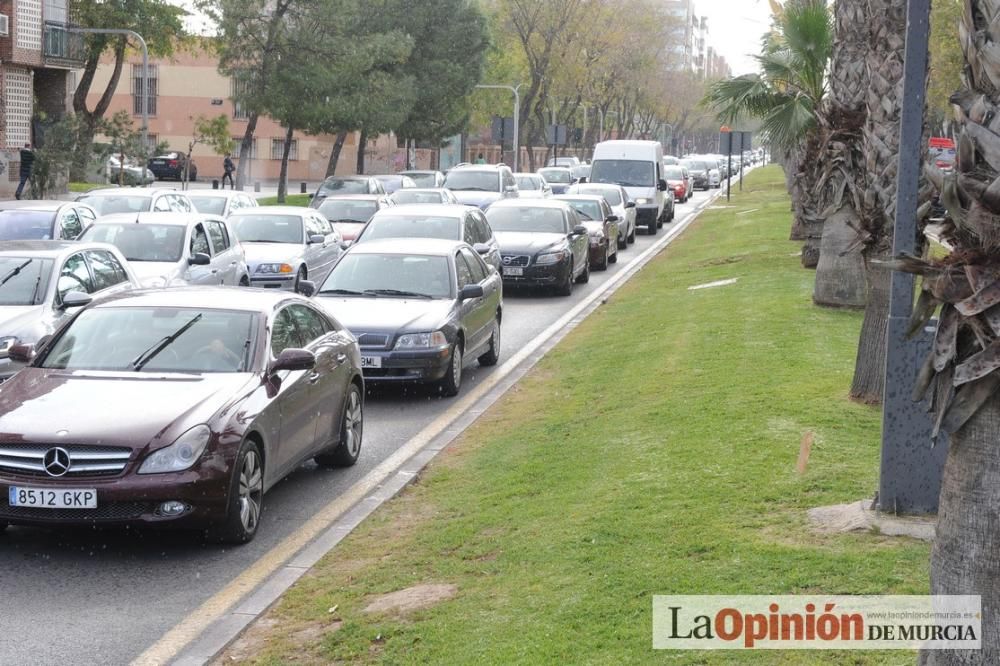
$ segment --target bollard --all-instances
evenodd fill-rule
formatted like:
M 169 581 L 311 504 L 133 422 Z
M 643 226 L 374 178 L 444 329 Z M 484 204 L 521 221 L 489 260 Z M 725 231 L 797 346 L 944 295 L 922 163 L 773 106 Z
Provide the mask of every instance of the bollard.
M 301 182 L 300 185 L 300 193 L 302 194 L 306 194 L 307 192 L 307 183 L 305 182 Z
M 254 184 L 254 192 L 258 194 L 261 190 L 261 183 L 257 180 Z
M 212 189 L 214 190 L 218 190 L 219 188 L 219 180 L 213 178 L 212 183 Z

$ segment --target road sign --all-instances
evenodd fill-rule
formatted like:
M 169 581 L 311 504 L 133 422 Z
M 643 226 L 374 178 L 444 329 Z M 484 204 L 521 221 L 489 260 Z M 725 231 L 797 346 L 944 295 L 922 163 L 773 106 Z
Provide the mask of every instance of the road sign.
M 567 144 L 567 125 L 548 125 L 546 131 L 546 143 L 549 145 L 563 146 Z
M 513 122 L 513 117 L 505 117 L 495 116 L 492 118 L 491 131 L 491 138 L 494 143 L 504 145 L 510 144 L 513 140 L 514 135 Z

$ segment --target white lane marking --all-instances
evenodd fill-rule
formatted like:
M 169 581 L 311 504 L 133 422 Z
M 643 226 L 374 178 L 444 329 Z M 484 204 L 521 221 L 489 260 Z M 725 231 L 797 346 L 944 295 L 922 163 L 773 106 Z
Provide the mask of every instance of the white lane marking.
M 739 278 L 731 278 L 698 285 L 690 286 L 686 289 L 691 290 L 698 290 L 718 287 L 730 285 L 738 282 Z
M 343 514 L 402 467 L 408 459 L 417 453 L 543 345 L 550 338 L 615 285 L 632 276 L 649 256 L 659 252 L 683 231 L 718 194 L 718 192 L 698 205 L 662 236 L 590 294 L 537 336 L 457 402 L 347 490 L 322 508 L 312 517 L 165 634 L 131 663 L 135 666 L 157 666 L 168 663 L 213 623 L 221 618 L 245 596 L 264 582 L 299 551 L 336 521 Z

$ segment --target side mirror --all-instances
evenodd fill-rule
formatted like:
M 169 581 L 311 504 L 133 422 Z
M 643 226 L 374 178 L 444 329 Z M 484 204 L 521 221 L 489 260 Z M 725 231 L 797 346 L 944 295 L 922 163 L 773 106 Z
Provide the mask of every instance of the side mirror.
M 353 243 L 353 241 L 347 240 L 343 240 L 339 245 L 342 251 L 343 250 L 347 250 Z
M 619 221 L 619 217 L 615 215 L 611 215 L 607 217 L 607 221 L 610 222 L 615 222 Z
M 635 208 L 637 204 L 633 201 L 629 201 L 625 203 L 625 207 L 626 209 Z
M 473 247 L 476 252 L 480 255 L 488 255 L 491 249 L 489 245 L 485 243 L 476 243 Z
M 325 243 L 326 239 L 325 235 L 315 234 L 308 237 L 308 244 L 321 244 Z
M 282 371 L 291 371 L 310 370 L 314 368 L 316 363 L 316 357 L 312 352 L 302 349 L 290 348 L 282 351 L 276 359 L 271 364 L 269 368 L 269 375 Z
M 91 295 L 77 291 L 69 291 L 62 299 L 62 309 L 66 309 L 83 307 L 91 303 L 93 299 Z
M 668 189 L 666 181 L 662 179 L 660 179 L 657 183 L 657 190 L 660 191 L 665 191 Z
M 197 266 L 209 265 L 211 262 L 211 258 L 208 254 L 199 252 L 194 254 L 190 257 L 188 261 L 189 265 L 199 265 Z
M 478 284 L 471 284 L 463 287 L 459 293 L 459 300 L 463 301 L 469 299 L 484 297 L 484 290 L 482 286 Z
M 35 345 L 28 343 L 22 343 L 11 346 L 8 351 L 8 357 L 12 362 L 24 364 L 30 363 L 35 358 Z
M 306 297 L 310 297 L 314 295 L 316 291 L 316 285 L 314 282 L 307 280 L 301 280 L 298 284 L 298 293 Z
M 583 225 L 577 225 L 573 230 L 572 235 L 586 235 L 588 232 L 587 228 Z
M 308 199 L 312 200 L 315 196 L 315 194 L 314 193 L 310 193 L 306 196 L 308 196 Z

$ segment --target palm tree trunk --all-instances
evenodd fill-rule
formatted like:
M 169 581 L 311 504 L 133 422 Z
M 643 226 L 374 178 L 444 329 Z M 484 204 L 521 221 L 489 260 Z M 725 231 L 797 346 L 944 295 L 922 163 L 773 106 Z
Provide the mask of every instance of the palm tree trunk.
M 817 305 L 833 307 L 864 308 L 867 298 L 867 289 L 863 259 L 860 252 L 856 228 L 860 228 L 860 218 L 852 205 L 844 204 L 824 221 L 819 258 L 814 285 L 813 300 Z
M 864 271 L 867 282 L 866 305 L 860 334 L 853 380 L 850 395 L 854 399 L 867 404 L 879 404 L 882 400 L 885 383 L 885 366 L 891 271 L 872 267 Z M 882 255 L 879 259 L 887 259 L 888 255 Z

